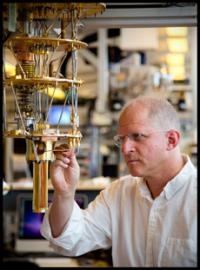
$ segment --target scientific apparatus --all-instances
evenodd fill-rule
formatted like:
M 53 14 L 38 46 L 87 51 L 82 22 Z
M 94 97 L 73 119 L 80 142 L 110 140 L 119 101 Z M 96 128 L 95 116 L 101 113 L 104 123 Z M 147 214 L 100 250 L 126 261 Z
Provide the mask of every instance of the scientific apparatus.
M 34 212 L 38 213 L 43 212 L 48 208 L 48 170 L 49 162 L 53 160 L 53 151 L 57 142 L 63 141 L 71 148 L 79 147 L 82 135 L 79 129 L 78 102 L 78 89 L 83 82 L 77 77 L 77 51 L 82 48 L 86 48 L 87 44 L 78 40 L 77 33 L 81 23 L 80 19 L 95 15 L 105 10 L 105 4 L 99 3 L 3 3 L 3 21 L 4 31 L 8 34 L 3 45 L 3 56 L 4 60 L 3 79 L 4 84 L 3 101 L 4 136 L 14 138 L 24 138 L 26 141 L 26 157 L 27 161 L 33 162 L 33 202 L 32 207 Z M 48 121 L 49 112 L 54 100 L 57 90 L 64 92 L 63 110 L 56 127 L 52 127 Z M 70 116 L 71 124 L 70 128 L 60 129 L 60 120 L 66 104 L 71 106 L 71 112 Z M 5 68 L 6 60 L 6 53 L 10 52 L 16 61 L 15 71 L 12 75 L 8 75 Z M 59 72 L 68 54 L 71 54 L 72 63 L 71 70 L 71 75 L 66 78 Z M 14 112 L 10 115 L 7 107 L 9 95 L 12 95 L 14 108 Z

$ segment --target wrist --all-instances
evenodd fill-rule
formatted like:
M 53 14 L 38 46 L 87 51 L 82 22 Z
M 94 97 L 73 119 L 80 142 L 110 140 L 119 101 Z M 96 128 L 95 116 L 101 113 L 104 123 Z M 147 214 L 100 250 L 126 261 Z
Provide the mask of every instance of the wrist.
M 62 192 L 54 191 L 53 197 L 59 200 L 73 200 L 75 196 L 75 191 L 67 192 Z

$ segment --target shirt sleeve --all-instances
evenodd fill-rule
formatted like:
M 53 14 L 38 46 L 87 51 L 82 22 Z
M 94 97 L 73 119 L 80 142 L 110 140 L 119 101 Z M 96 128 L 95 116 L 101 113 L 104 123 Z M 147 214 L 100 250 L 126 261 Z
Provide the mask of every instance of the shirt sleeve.
M 52 235 L 51 228 L 49 222 L 49 213 L 51 208 L 51 204 L 48 210 L 45 214 L 43 220 L 40 231 L 41 231 L 42 236 L 47 239 L 50 243 L 50 245 L 53 249 L 59 253 L 63 253 L 64 255 L 68 255 L 67 252 L 74 244 L 75 243 L 79 241 L 80 235 L 82 235 L 82 226 L 83 216 L 81 212 L 81 210 L 75 201 L 74 200 L 74 205 L 73 210 L 71 216 L 69 220 L 65 226 L 62 232 L 59 236 L 54 238 Z M 75 234 L 72 232 L 76 232 Z
M 54 238 L 52 235 L 50 226 L 49 221 L 49 214 L 51 206 L 45 214 L 41 228 L 41 234 L 47 239 L 54 250 L 59 253 L 68 256 L 78 256 L 93 250 L 101 248 L 109 248 L 111 245 L 111 235 L 110 220 L 109 209 L 105 201 L 104 197 L 102 193 L 99 194 L 93 202 L 90 203 L 87 209 L 82 210 L 75 201 L 72 213 L 70 218 L 68 222 L 65 226 L 62 233 L 58 237 Z

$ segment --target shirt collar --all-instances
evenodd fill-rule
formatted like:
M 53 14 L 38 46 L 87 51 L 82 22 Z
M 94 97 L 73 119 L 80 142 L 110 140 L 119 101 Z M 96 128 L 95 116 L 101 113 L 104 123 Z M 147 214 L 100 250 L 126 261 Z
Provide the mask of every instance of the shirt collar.
M 185 164 L 179 173 L 167 183 L 160 195 L 163 194 L 168 201 L 188 180 L 191 173 L 192 175 L 195 169 L 196 171 L 196 169 L 190 160 L 190 158 L 186 155 L 182 154 L 184 155 L 182 155 L 185 162 Z M 142 196 L 147 198 L 151 201 L 153 201 L 149 190 L 146 184 L 146 182 L 143 178 L 137 177 L 139 192 L 141 195 Z
M 195 168 L 194 166 L 187 155 L 183 155 L 184 161 L 185 159 L 185 164 L 179 173 L 173 178 L 168 182 L 164 188 L 164 193 L 167 200 L 168 200 L 184 185 L 189 179 L 189 175 L 190 175 L 194 172 Z
M 147 198 L 148 200 L 153 201 L 153 199 L 151 195 L 150 191 L 147 186 L 146 183 L 146 181 L 141 177 L 137 177 L 138 187 L 139 194 L 143 197 Z

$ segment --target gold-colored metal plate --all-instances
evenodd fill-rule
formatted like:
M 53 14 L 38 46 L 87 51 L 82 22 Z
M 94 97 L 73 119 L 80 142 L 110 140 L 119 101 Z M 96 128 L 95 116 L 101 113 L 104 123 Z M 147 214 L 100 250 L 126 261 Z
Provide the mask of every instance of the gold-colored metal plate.
M 7 45 L 13 47 L 17 50 L 17 52 L 23 51 L 26 47 L 29 52 L 33 52 L 31 51 L 34 50 L 34 54 L 37 47 L 37 46 L 41 46 L 43 47 L 47 46 L 47 50 L 53 49 L 54 47 L 58 51 L 72 51 L 72 49 L 79 49 L 88 47 L 87 43 L 76 40 L 67 39 L 63 39 L 44 37 L 34 37 L 14 36 L 16 37 L 9 38 L 6 43 L 5 45 Z
M 38 86 L 38 88 L 40 91 L 42 87 L 53 86 L 63 88 L 63 90 L 67 90 L 74 85 L 78 87 L 82 84 L 82 81 L 80 80 L 63 79 L 59 78 L 49 77 L 44 78 L 33 78 L 21 79 L 11 78 L 5 79 L 5 83 L 6 85 L 10 85 L 13 84 L 13 86 L 30 86 L 30 85 L 34 86 Z
M 17 130 L 5 130 L 4 135 L 5 137 L 16 138 L 25 138 L 26 136 L 26 135 L 23 130 L 19 129 Z
M 6 137 L 19 138 L 28 138 L 30 139 L 34 137 L 39 139 L 44 138 L 44 140 L 55 140 L 59 138 L 76 138 L 78 139 L 82 138 L 82 134 L 80 132 L 72 133 L 71 130 L 66 130 L 62 132 L 60 130 L 54 129 L 38 130 L 24 134 L 24 130 L 20 129 L 17 130 L 8 130 L 4 132 L 4 134 Z

